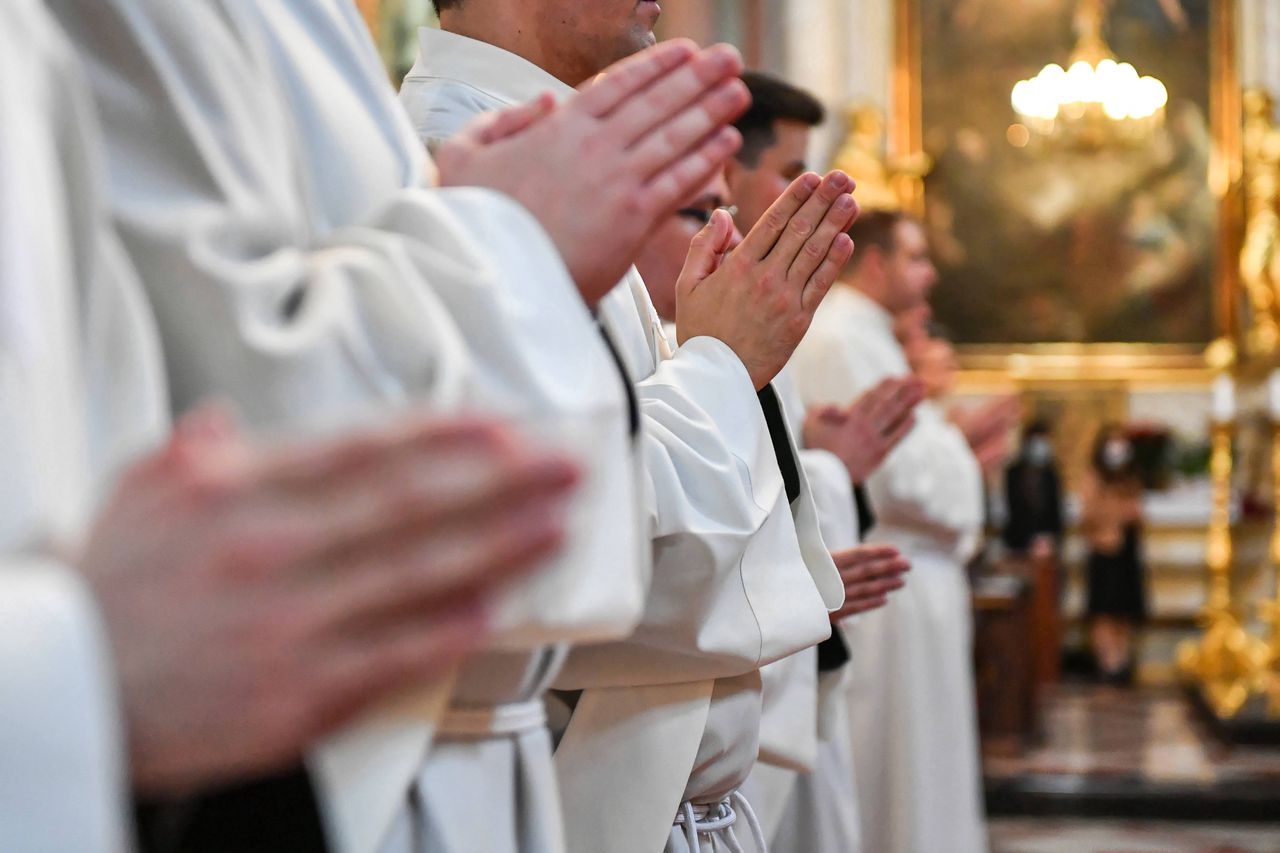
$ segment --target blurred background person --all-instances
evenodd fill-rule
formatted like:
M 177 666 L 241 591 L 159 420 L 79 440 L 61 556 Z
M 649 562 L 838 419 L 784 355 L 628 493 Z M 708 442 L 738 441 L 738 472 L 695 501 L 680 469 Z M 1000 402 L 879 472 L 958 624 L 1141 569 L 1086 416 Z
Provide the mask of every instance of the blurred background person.
M 959 361 L 953 345 L 947 339 L 931 334 L 916 338 L 906 348 L 907 359 L 913 371 L 923 384 L 927 398 L 935 400 L 943 400 L 954 390 L 957 374 L 959 370 Z
M 1051 427 L 1046 421 L 1036 420 L 1025 428 L 1018 455 L 1005 471 L 1005 491 L 1007 517 L 1002 536 L 1004 543 L 1013 554 L 1038 556 L 1057 552 L 1063 534 L 1062 483 L 1053 445 Z
M 965 413 L 963 427 L 931 400 L 916 409 L 916 426 L 866 484 L 879 522 L 869 541 L 897 546 L 912 565 L 912 581 L 881 610 L 865 615 L 850 628 L 851 677 L 847 694 L 864 849 L 878 853 L 984 853 L 988 849 L 982 800 L 972 652 L 972 603 L 966 567 L 981 541 L 984 513 L 982 457 L 1001 429 L 984 408 Z M 806 404 L 845 403 L 886 378 L 908 376 L 912 371 L 894 327 L 900 316 L 925 304 L 937 278 L 925 233 L 919 222 L 900 212 L 865 212 L 849 231 L 858 249 L 837 286 L 822 305 L 793 362 Z
M 862 849 L 845 688 L 851 651 L 843 626 L 858 612 L 873 609 L 855 602 L 866 596 L 857 590 L 860 565 L 841 566 L 846 577 L 847 611 L 833 615 L 833 636 L 817 646 L 763 669 L 764 699 L 759 758 L 746 787 L 769 843 L 778 849 L 825 853 L 854 853 Z M 806 411 L 789 366 L 773 381 L 801 447 L 801 459 L 816 497 L 825 545 L 834 552 L 855 546 L 875 526 L 874 512 L 863 484 L 914 426 L 913 411 L 924 395 L 917 379 L 889 378 L 848 406 L 819 406 Z M 726 169 L 725 201 L 733 203 L 734 217 L 740 231 L 750 231 L 806 165 L 814 132 L 825 122 L 826 110 L 813 94 L 773 75 L 753 70 L 742 75 L 752 95 L 752 107 L 734 124 L 744 138 L 742 147 Z M 869 604 L 880 604 L 884 597 L 873 597 Z
M 1147 613 L 1145 566 L 1143 554 L 1143 487 L 1137 468 L 1133 443 L 1122 426 L 1112 424 L 1102 427 L 1094 444 L 1091 467 L 1081 492 L 1082 528 L 1088 548 L 1086 567 L 1088 587 L 1087 614 L 1099 678 L 1106 682 L 1121 685 L 1133 683 L 1134 630 L 1145 621 Z

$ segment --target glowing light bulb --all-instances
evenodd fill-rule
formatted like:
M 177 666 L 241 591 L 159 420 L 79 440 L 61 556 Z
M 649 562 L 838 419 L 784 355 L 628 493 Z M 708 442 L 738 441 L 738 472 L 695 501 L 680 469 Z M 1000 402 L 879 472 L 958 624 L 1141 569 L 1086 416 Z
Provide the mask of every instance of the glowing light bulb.
M 1055 63 L 1048 64 L 1034 77 L 1016 82 L 1011 93 L 1011 103 L 1016 113 L 1026 118 L 1031 128 L 1040 134 L 1055 135 L 1061 132 L 1068 138 L 1085 126 L 1081 122 L 1094 122 L 1099 113 L 1114 124 L 1118 138 L 1141 138 L 1150 126 L 1148 120 L 1160 113 L 1168 103 L 1168 92 L 1163 83 L 1152 77 L 1140 77 L 1132 64 L 1105 57 L 1094 66 L 1084 59 L 1077 59 L 1066 69 Z M 1089 138 L 1097 139 L 1097 128 L 1088 131 Z
M 1107 93 L 1102 102 L 1104 112 L 1108 118 L 1118 121 L 1123 120 L 1129 116 L 1129 103 L 1122 90 L 1114 89 Z
M 1013 108 L 1018 114 L 1026 116 L 1032 115 L 1032 95 L 1031 90 L 1033 85 L 1031 81 L 1027 80 L 1021 80 L 1014 85 L 1011 95 L 1011 104 Z
M 1066 97 L 1062 100 L 1072 103 L 1083 102 L 1087 100 L 1092 87 L 1093 73 L 1092 67 L 1083 60 L 1073 63 L 1067 72 L 1064 89 Z
M 1151 107 L 1151 113 L 1158 111 L 1166 106 L 1168 102 L 1168 93 L 1164 84 L 1159 80 L 1150 76 L 1144 76 L 1139 81 L 1148 103 Z

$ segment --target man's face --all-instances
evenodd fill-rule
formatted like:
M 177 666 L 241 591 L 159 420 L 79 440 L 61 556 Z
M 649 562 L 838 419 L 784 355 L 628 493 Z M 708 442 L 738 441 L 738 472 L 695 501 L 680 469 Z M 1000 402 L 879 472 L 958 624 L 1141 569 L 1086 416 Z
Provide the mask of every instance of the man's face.
M 910 368 L 924 384 L 927 396 L 932 399 L 945 396 L 953 390 L 959 366 L 954 348 L 945 340 L 927 337 L 919 339 L 904 349 Z
M 895 315 L 917 310 L 926 303 L 929 295 L 937 281 L 938 275 L 931 258 L 926 236 L 919 224 L 909 220 L 900 222 L 896 227 L 894 251 L 885 257 L 886 293 L 888 301 L 885 307 Z
M 735 161 L 730 168 L 730 185 L 735 203 L 739 209 L 737 224 L 743 233 L 749 232 L 794 180 L 806 171 L 806 160 L 810 139 L 811 127 L 801 122 L 782 119 L 774 124 L 776 142 L 761 153 L 757 166 L 752 167 Z
M 543 0 L 541 16 L 546 26 L 543 30 L 557 34 L 555 50 L 572 55 L 572 65 L 578 67 L 583 81 L 618 61 L 656 44 L 654 28 L 661 13 L 659 3 L 648 0 Z
M 729 189 L 722 172 L 681 209 L 663 222 L 649 237 L 639 253 L 636 263 L 660 317 L 668 321 L 675 321 L 676 286 L 689 252 L 692 240 L 707 223 L 715 210 L 729 204 Z

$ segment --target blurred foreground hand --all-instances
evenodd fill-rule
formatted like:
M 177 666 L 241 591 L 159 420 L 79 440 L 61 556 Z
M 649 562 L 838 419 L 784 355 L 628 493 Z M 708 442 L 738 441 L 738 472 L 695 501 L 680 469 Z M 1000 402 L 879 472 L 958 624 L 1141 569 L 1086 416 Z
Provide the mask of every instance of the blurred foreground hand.
M 319 737 L 394 694 L 431 680 L 484 642 L 487 604 L 503 584 L 550 556 L 564 539 L 563 502 L 578 476 L 572 464 L 560 457 L 530 450 L 499 426 L 477 420 L 414 420 L 286 450 L 256 450 L 237 434 L 224 412 L 205 408 L 180 423 L 168 445 L 129 469 L 99 518 L 79 562 L 101 605 L 118 669 L 135 787 L 140 793 L 174 795 L 234 778 L 285 768 Z

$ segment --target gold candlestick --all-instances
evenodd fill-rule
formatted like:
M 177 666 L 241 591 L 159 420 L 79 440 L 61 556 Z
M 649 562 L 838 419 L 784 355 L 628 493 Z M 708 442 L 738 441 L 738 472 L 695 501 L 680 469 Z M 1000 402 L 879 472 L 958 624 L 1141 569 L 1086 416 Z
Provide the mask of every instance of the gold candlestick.
M 1275 587 L 1273 600 L 1263 602 L 1259 607 L 1259 616 L 1270 628 L 1262 665 L 1259 669 L 1257 689 L 1268 697 L 1268 717 L 1280 719 L 1280 420 L 1273 415 L 1272 426 L 1272 460 L 1274 519 L 1270 547 L 1270 558 L 1275 576 Z
M 1208 587 L 1206 604 L 1201 619 L 1203 630 L 1200 639 L 1184 641 L 1178 648 L 1178 663 L 1183 674 L 1198 683 L 1204 697 L 1216 714 L 1224 719 L 1235 716 L 1247 701 L 1256 682 L 1259 666 L 1266 658 L 1266 645 L 1248 634 L 1240 623 L 1232 606 L 1231 572 L 1233 557 L 1231 518 L 1232 449 L 1235 425 L 1229 421 L 1213 423 L 1211 467 L 1213 498 L 1207 546 Z

